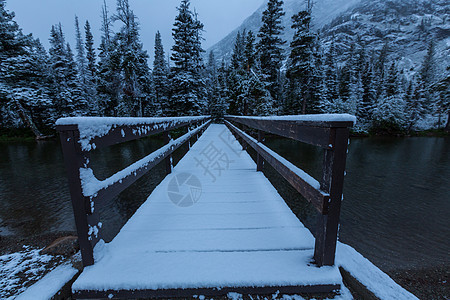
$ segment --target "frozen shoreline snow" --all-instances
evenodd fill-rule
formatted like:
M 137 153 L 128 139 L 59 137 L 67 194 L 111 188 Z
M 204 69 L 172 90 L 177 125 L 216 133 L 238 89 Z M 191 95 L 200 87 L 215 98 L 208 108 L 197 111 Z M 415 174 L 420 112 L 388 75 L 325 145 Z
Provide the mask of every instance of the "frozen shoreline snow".
M 345 244 L 338 242 L 336 252 L 336 264 L 340 266 L 350 273 L 355 278 L 380 299 L 385 300 L 395 299 L 398 300 L 418 300 L 418 298 L 398 284 L 391 278 L 353 248 Z
M 64 263 L 53 270 L 36 283 L 27 289 L 22 293 L 15 298 L 16 300 L 39 299 L 49 299 L 58 293 L 59 290 L 67 283 L 77 274 L 78 270 L 72 267 L 70 263 Z

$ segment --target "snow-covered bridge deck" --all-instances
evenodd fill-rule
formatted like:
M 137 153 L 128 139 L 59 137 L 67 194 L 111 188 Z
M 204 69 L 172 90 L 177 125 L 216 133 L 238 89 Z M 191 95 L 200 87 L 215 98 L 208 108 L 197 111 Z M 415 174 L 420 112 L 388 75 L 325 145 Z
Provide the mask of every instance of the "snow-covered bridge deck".
M 153 290 L 163 294 L 163 290 L 253 287 L 275 287 L 274 292 L 282 287 L 298 287 L 297 292 L 312 290 L 306 286 L 327 285 L 330 290 L 341 284 L 340 274 L 336 267 L 326 267 L 318 268 L 313 264 L 314 238 L 291 211 L 262 172 L 256 172 L 256 165 L 233 137 L 228 140 L 218 138 L 231 135 L 226 126 L 212 124 L 174 169 L 155 190 L 114 239 L 95 255 L 104 256 L 92 266 L 87 267 L 73 285 L 73 290 L 82 297 L 89 291 L 105 291 L 113 296 L 127 290 Z M 199 163 L 207 164 L 205 152 L 211 155 L 217 150 L 221 151 L 217 167 L 221 164 L 220 172 L 212 166 L 209 174 Z M 196 203 L 186 203 L 186 208 L 173 203 L 178 186 L 180 196 L 190 195 Z M 166 296 L 173 296 L 173 291 L 168 291 Z M 194 291 L 193 295 L 203 293 Z
M 116 194 L 131 175 L 126 175 L 127 170 L 123 170 L 122 178 L 111 178 L 102 182 L 92 180 L 87 158 L 80 170 L 83 197 L 91 201 L 85 229 L 88 233 L 88 239 L 94 250 L 95 263 L 88 260 L 89 251 L 82 247 L 85 268 L 72 287 L 76 299 L 96 298 L 186 297 L 196 295 L 214 295 L 235 292 L 267 294 L 276 292 L 291 293 L 329 292 L 340 288 L 342 281 L 338 268 L 334 266 L 317 267 L 317 241 L 292 212 L 262 172 L 256 172 L 257 166 L 228 129 L 239 130 L 228 122 L 229 129 L 226 125 L 211 124 L 183 158 L 154 191 L 110 243 L 98 242 L 97 232 L 101 226 L 93 226 L 94 201 L 100 201 L 110 186 Z M 299 191 L 307 197 L 329 203 L 329 194 L 322 192 L 314 194 L 316 182 L 279 157 L 275 158 L 282 162 L 276 166 L 284 177 L 301 183 Z M 142 170 L 167 157 L 164 153 L 186 141 L 186 136 L 172 142 L 160 153 L 131 166 L 127 173 L 139 174 Z M 275 154 L 258 142 L 260 154 L 270 163 Z M 83 146 L 86 150 L 92 148 L 93 140 L 86 140 Z M 78 215 L 77 231 L 83 233 L 83 224 Z M 254 139 L 239 134 L 251 147 Z M 283 174 L 283 168 L 292 168 L 294 174 Z M 71 139 L 62 134 L 63 145 Z M 123 129 L 117 128 L 123 137 L 128 135 Z M 97 139 L 99 145 L 113 143 Z M 328 213 L 328 208 L 323 204 L 323 214 Z M 74 192 L 71 186 L 72 201 Z

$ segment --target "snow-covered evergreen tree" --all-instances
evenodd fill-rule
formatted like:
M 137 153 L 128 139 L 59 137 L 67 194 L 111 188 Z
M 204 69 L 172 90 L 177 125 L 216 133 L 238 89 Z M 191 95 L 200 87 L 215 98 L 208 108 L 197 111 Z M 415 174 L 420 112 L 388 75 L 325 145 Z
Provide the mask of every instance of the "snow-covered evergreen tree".
M 121 73 L 121 90 L 120 101 L 118 110 L 120 115 L 129 116 L 141 116 L 147 114 L 145 110 L 151 101 L 150 97 L 151 89 L 151 77 L 147 62 L 148 58 L 147 52 L 143 50 L 143 46 L 140 40 L 138 22 L 136 17 L 129 4 L 129 0 L 117 0 L 117 11 L 113 19 L 120 22 L 122 26 L 116 37 L 118 49 L 121 61 L 120 65 Z
M 314 112 L 318 111 L 318 103 L 315 103 L 314 78 L 315 69 L 314 62 L 314 48 L 316 40 L 316 36 L 310 30 L 311 15 L 309 11 L 301 11 L 292 17 L 293 22 L 292 27 L 295 31 L 293 40 L 291 43 L 291 52 L 289 56 L 289 60 L 286 75 L 290 82 L 288 86 L 292 89 L 289 94 L 292 100 L 289 102 L 293 105 L 288 109 L 290 114 L 302 114 Z
M 96 55 L 94 47 L 94 41 L 90 24 L 87 20 L 84 27 L 85 33 L 85 41 L 86 61 L 85 82 L 84 87 L 91 115 L 98 115 L 100 112 L 100 108 L 98 99 L 97 88 L 97 76 L 96 59 Z
M 50 48 L 49 52 L 50 56 L 50 66 L 52 82 L 52 86 L 51 91 L 57 116 L 58 117 L 73 116 L 84 115 L 88 113 L 88 104 L 83 94 L 78 71 L 70 45 L 66 44 L 61 24 L 59 24 L 51 27 Z
M 90 115 L 95 115 L 98 113 L 98 109 L 95 76 L 96 78 L 95 69 L 95 53 L 93 47 L 93 38 L 88 20 L 86 21 L 85 30 L 85 41 L 82 36 L 79 24 L 79 19 L 75 15 L 76 50 L 76 61 L 79 80 L 80 86 L 81 84 L 82 96 L 86 100 L 88 108 L 86 112 Z
M 324 66 L 325 72 L 324 70 L 326 81 L 326 90 L 324 93 L 325 99 L 323 107 L 324 111 L 328 113 L 334 113 L 340 110 L 337 108 L 340 107 L 340 102 L 338 86 L 338 70 L 337 65 L 335 60 L 336 54 L 336 49 L 333 41 L 333 43 L 330 46 L 325 58 Z
M 118 108 L 121 91 L 121 79 L 120 75 L 121 65 L 121 58 L 118 49 L 118 41 L 113 38 L 113 33 L 111 29 L 112 23 L 105 0 L 102 9 L 102 26 L 101 28 L 102 34 L 100 46 L 99 60 L 97 68 L 97 90 L 100 114 L 106 116 L 119 116 Z
M 255 37 L 253 32 L 249 31 L 246 36 L 245 43 L 244 55 L 245 57 L 245 68 L 249 71 L 255 67 L 256 61 L 257 60 L 256 55 L 257 57 L 255 50 Z
M 436 80 L 435 44 L 433 39 L 430 39 L 429 45 L 420 70 L 418 76 L 418 84 L 416 94 L 418 100 L 422 102 L 423 110 L 423 114 L 435 113 L 436 99 L 439 98 L 435 96 L 432 87 Z
M 220 120 L 224 117 L 226 109 L 226 103 L 224 95 L 221 91 L 221 84 L 219 80 L 224 80 L 223 73 L 222 75 L 223 70 L 218 71 L 214 54 L 214 52 L 210 51 L 207 67 L 207 86 L 209 113 L 212 116 L 213 120 Z
M 265 84 L 269 90 L 272 97 L 276 102 L 280 101 L 281 95 L 281 69 L 284 58 L 282 45 L 286 42 L 281 37 L 284 28 L 282 25 L 282 18 L 285 14 L 283 10 L 283 0 L 269 0 L 266 9 L 263 13 L 262 20 L 262 25 L 258 33 L 259 41 L 257 45 L 259 59 L 261 72 Z
M 446 73 L 442 78 L 442 79 L 435 83 L 432 88 L 436 93 L 438 98 L 437 102 L 438 126 L 440 129 L 443 122 L 443 118 L 447 115 L 447 122 L 445 127 L 447 131 L 450 131 L 450 73 Z
M 168 81 L 168 74 L 169 72 L 166 60 L 160 32 L 158 30 L 155 36 L 155 51 L 153 65 L 153 71 L 152 75 L 154 90 L 154 95 L 155 99 L 154 103 L 155 109 L 155 114 L 158 115 L 162 114 L 166 115 L 169 109 L 168 94 L 169 90 Z
M 397 65 L 393 62 L 390 67 L 386 76 L 385 84 L 381 91 L 373 114 L 374 118 L 374 123 L 377 128 L 387 129 L 402 130 L 406 122 L 405 109 L 405 102 L 399 87 L 399 82 Z
M 246 36 L 245 31 L 242 33 L 238 31 L 231 60 L 230 73 L 228 78 L 229 96 L 228 94 L 229 102 L 229 113 L 235 115 L 249 115 L 249 97 L 249 80 L 247 75 L 245 49 Z
M 14 19 L 14 13 L 6 10 L 6 1 L 0 0 L 0 113 L 2 117 L 0 119 L 0 126 L 9 127 L 16 127 L 29 126 L 36 129 L 35 123 L 38 125 L 49 125 L 48 117 L 50 116 L 51 104 L 48 93 L 48 75 L 45 55 L 45 51 L 39 41 L 33 39 L 31 35 L 25 36 Z M 40 135 L 39 131 L 34 134 Z
M 85 45 L 87 64 L 87 73 L 91 78 L 91 80 L 94 80 L 96 76 L 96 55 L 94 47 L 94 42 L 93 35 L 91 31 L 91 27 L 89 21 L 86 21 L 84 28 L 85 30 Z
M 172 48 L 171 59 L 175 65 L 171 68 L 170 79 L 170 84 L 171 88 L 170 95 L 170 109 L 169 113 L 171 116 L 192 115 L 197 115 L 207 111 L 206 98 L 205 83 L 202 77 L 203 64 L 202 59 L 201 35 L 203 28 L 203 24 L 198 20 L 197 15 L 190 10 L 190 0 L 182 0 L 180 6 L 177 8 L 178 14 L 175 19 L 173 31 L 174 44 Z
M 78 16 L 75 16 L 75 22 L 76 44 L 76 59 L 78 71 L 78 74 L 80 78 L 80 81 L 84 86 L 86 83 L 87 61 L 85 53 L 84 41 L 83 41 L 80 29 Z

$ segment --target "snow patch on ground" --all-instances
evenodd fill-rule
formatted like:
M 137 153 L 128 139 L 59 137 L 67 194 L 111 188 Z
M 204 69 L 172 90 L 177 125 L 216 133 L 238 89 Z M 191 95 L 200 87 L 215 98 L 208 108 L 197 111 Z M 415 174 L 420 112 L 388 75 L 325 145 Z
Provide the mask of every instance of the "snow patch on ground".
M 22 251 L 6 255 L 0 256 L 0 299 L 13 299 L 14 296 L 22 292 L 29 286 L 43 277 L 48 271 L 53 269 L 62 259 L 61 257 L 56 257 L 48 255 L 39 255 L 40 249 L 34 249 L 25 245 Z M 40 298 L 32 298 L 36 300 Z
M 336 264 L 342 267 L 361 283 L 364 285 L 380 299 L 413 300 L 418 298 L 400 286 L 392 279 L 354 249 L 348 245 L 338 242 L 336 252 Z
M 14 299 L 16 300 L 39 299 L 49 299 L 58 293 L 59 290 L 67 283 L 77 274 L 78 270 L 72 267 L 73 266 L 67 262 L 59 266 L 49 273 L 36 283 L 30 287 L 24 292 Z

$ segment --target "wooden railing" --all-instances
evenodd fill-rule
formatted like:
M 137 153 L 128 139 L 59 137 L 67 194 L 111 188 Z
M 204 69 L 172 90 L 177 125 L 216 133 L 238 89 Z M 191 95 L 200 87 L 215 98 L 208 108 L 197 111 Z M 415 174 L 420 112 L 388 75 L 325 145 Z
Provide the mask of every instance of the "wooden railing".
M 314 258 L 317 266 L 334 265 L 337 238 L 344 179 L 345 171 L 347 148 L 349 136 L 349 127 L 353 127 L 354 117 L 349 115 L 310 115 L 308 116 L 273 117 L 249 117 L 225 116 L 225 123 L 242 144 L 244 149 L 248 146 L 252 147 L 257 153 L 257 171 L 263 171 L 263 161 L 267 162 L 277 171 L 307 200 L 316 208 L 319 213 L 317 227 L 315 233 L 315 243 Z M 317 146 L 324 149 L 323 170 L 320 182 L 316 180 L 302 170 L 283 158 L 263 144 L 265 132 Z M 241 127 L 245 126 L 257 130 L 257 139 L 253 138 L 242 130 L 232 124 L 232 122 L 236 123 Z
M 197 138 L 205 130 L 209 123 L 209 117 L 199 117 L 163 118 L 97 118 L 93 117 L 79 118 L 65 118 L 57 121 L 56 128 L 59 133 L 69 182 L 69 186 L 82 257 L 83 265 L 88 266 L 94 264 L 93 248 L 101 238 L 102 226 L 98 211 L 102 204 L 116 196 L 132 184 L 159 163 L 165 160 L 167 174 L 171 172 L 171 155 L 175 150 Z M 100 181 L 95 177 L 90 165 L 89 153 L 93 150 L 153 135 L 164 133 L 165 145 L 156 151 L 104 180 Z M 175 140 L 170 140 L 169 131 L 185 127 L 187 133 Z

